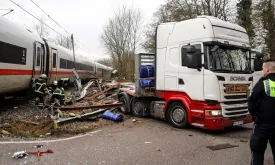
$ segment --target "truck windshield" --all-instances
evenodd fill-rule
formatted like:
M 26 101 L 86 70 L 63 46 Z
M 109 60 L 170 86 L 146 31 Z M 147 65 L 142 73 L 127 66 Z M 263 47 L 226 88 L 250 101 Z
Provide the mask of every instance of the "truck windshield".
M 249 65 L 249 60 L 248 58 L 249 54 L 249 50 L 242 49 L 238 48 L 234 48 L 219 46 L 215 45 L 210 47 L 209 65 L 210 69 L 211 70 L 215 72 L 238 73 L 250 73 L 251 71 Z

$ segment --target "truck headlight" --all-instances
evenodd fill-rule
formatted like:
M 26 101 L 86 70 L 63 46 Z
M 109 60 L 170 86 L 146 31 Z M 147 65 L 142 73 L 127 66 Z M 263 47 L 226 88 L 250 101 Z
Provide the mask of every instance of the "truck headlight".
M 221 110 L 205 110 L 205 116 L 221 116 L 222 114 Z

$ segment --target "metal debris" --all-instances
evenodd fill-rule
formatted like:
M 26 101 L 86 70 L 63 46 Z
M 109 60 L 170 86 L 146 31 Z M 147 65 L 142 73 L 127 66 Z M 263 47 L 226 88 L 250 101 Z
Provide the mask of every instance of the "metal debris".
M 50 149 L 48 149 L 48 150 L 40 152 L 41 151 L 31 152 L 27 152 L 27 154 L 32 154 L 37 156 L 39 160 L 41 158 L 39 157 L 46 153 L 55 153 Z
M 87 89 L 95 82 L 92 80 L 90 80 L 88 84 L 84 87 L 80 94 L 80 97 L 76 98 L 76 101 L 80 100 L 86 96 L 87 92 Z
M 46 133 L 45 136 L 47 136 L 51 135 L 51 133 Z
M 220 144 L 212 146 L 207 146 L 207 148 L 208 148 L 214 151 L 214 150 L 218 150 L 230 148 L 238 147 L 240 145 L 232 145 L 228 143 L 224 144 Z
M 151 144 L 153 142 L 143 142 L 146 144 Z
M 34 147 L 36 148 L 40 148 L 44 146 L 42 145 L 36 145 Z
M 27 155 L 25 151 L 18 151 L 20 152 L 15 152 L 12 157 L 16 159 L 22 158 L 26 156 Z

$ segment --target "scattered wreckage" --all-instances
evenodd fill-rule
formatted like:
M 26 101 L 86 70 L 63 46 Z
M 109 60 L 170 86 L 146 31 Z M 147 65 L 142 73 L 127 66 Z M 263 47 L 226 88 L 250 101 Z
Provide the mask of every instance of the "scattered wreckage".
M 62 106 L 59 105 L 56 99 L 54 103 L 50 103 L 51 97 L 50 95 L 45 102 L 44 110 L 48 110 L 49 116 L 54 122 L 54 128 L 58 128 L 61 124 L 62 125 L 76 121 L 95 120 L 100 117 L 106 112 L 104 118 L 109 120 L 116 121 L 123 121 L 124 117 L 120 114 L 116 114 L 112 113 L 116 108 L 120 108 L 123 105 L 117 101 L 117 91 L 120 86 L 120 83 L 114 80 L 110 79 L 103 79 L 96 77 L 91 77 L 90 81 L 86 85 L 82 86 L 77 72 L 73 69 L 75 86 L 77 87 L 77 90 L 72 94 L 69 92 L 65 94 L 65 101 L 66 105 Z M 64 117 L 63 113 L 65 113 L 71 110 L 81 112 L 77 114 L 69 113 L 69 117 Z

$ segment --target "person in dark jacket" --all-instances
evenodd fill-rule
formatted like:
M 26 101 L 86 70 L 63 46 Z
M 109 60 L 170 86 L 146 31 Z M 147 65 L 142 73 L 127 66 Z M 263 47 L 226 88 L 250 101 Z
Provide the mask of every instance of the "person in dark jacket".
M 251 95 L 248 101 L 248 108 L 249 112 L 252 116 L 254 122 L 253 131 L 250 141 L 250 145 L 252 156 L 251 165 L 263 165 L 264 161 L 264 154 L 267 147 L 268 140 L 272 148 L 273 158 L 275 154 L 275 59 L 268 59 L 263 64 L 263 70 L 264 76 L 258 81 L 254 87 Z M 274 161 L 275 164 L 275 158 Z
M 64 105 L 65 100 L 64 89 L 60 86 L 61 84 L 56 81 L 55 80 L 53 84 L 54 84 L 52 99 L 52 102 L 55 102 L 55 100 L 58 100 L 58 103 L 56 104 L 63 105 Z
M 43 103 L 44 101 L 44 96 L 47 92 L 47 87 L 46 82 L 47 76 L 45 74 L 41 74 L 39 78 L 35 80 L 35 91 L 34 91 L 37 98 L 39 98 L 39 100 L 36 100 L 40 103 Z

